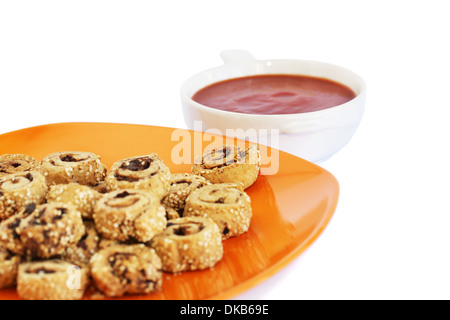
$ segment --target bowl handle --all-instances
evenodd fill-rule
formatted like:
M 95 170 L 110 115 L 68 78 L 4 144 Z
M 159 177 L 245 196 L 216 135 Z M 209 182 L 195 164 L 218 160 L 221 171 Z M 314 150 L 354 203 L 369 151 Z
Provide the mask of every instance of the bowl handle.
M 245 50 L 225 50 L 220 53 L 220 55 L 225 64 L 243 64 L 256 61 L 252 54 Z

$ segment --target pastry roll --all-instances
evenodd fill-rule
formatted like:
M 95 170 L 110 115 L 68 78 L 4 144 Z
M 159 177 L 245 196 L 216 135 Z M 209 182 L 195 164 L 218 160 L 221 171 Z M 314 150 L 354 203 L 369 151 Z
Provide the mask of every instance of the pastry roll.
M 34 258 L 49 258 L 58 255 L 64 254 L 67 247 L 78 242 L 85 233 L 85 228 L 80 213 L 70 204 L 56 202 L 52 202 L 38 206 L 31 214 L 21 220 L 15 231 L 24 247 L 25 255 Z
M 13 286 L 16 284 L 16 280 L 19 263 L 21 262 L 21 256 L 15 255 L 4 247 L 0 245 L 0 289 Z
M 211 184 L 210 182 L 201 176 L 185 173 L 177 173 L 171 175 L 170 182 L 170 186 L 168 191 L 161 203 L 166 207 L 172 208 L 180 212 L 183 212 L 185 205 L 186 199 L 191 192 L 206 185 Z
M 0 223 L 0 247 L 3 246 L 10 251 L 18 255 L 25 255 L 25 248 L 17 232 L 17 228 L 18 228 L 22 220 L 28 216 L 35 211 L 38 207 L 35 203 L 31 203 L 17 214 L 8 218 Z
M 259 174 L 260 166 L 260 154 L 258 149 L 256 146 L 252 146 L 245 150 L 240 149 L 238 146 L 230 145 L 225 145 L 206 151 L 201 155 L 196 157 L 195 162 L 192 168 L 193 173 L 204 177 L 212 183 L 226 183 L 230 182 L 237 183 L 242 183 L 245 189 L 251 186 L 256 180 Z
M 41 170 L 46 178 L 47 183 L 48 185 L 65 184 L 72 182 L 92 186 L 98 185 L 105 178 L 107 169 L 105 165 L 101 163 L 100 156 L 90 152 L 70 151 L 65 152 L 59 152 L 48 155 L 41 162 Z
M 223 253 L 222 236 L 218 227 L 212 219 L 205 217 L 196 217 L 192 216 L 175 219 L 169 221 L 165 230 L 153 238 L 150 244 L 152 248 L 154 248 L 161 259 L 163 271 L 174 273 L 179 273 L 184 271 L 201 270 L 213 267 L 216 263 L 222 259 Z
M 81 214 L 83 218 L 88 219 L 92 219 L 93 210 L 96 203 L 103 195 L 93 189 L 85 185 L 81 185 L 76 183 L 70 183 L 68 184 L 62 184 L 50 186 L 49 190 L 46 196 L 47 202 L 52 202 L 52 201 L 69 203 L 73 205 Z
M 252 215 L 252 211 L 250 198 L 245 192 L 233 187 L 228 184 L 216 184 L 205 186 L 192 192 L 187 199 L 183 216 L 207 216 L 214 220 L 218 226 L 224 240 L 231 237 L 240 235 L 248 231 Z
M 145 190 L 153 193 L 160 201 L 169 189 L 170 172 L 169 169 L 158 156 L 159 155 L 153 153 L 153 154 L 129 158 L 118 161 L 113 164 L 105 180 L 108 191 L 120 189 L 134 189 Z
M 24 207 L 31 203 L 41 203 L 45 198 L 47 187 L 44 176 L 40 173 L 36 171 L 30 171 L 28 172 L 23 172 L 7 175 L 0 178 L 0 221 L 1 221 L 19 212 Z
M 44 261 L 40 261 L 23 263 L 19 265 L 17 279 L 17 293 L 22 299 L 33 300 L 78 300 L 82 298 L 89 281 L 89 270 L 85 267 L 81 267 L 66 261 L 58 260 L 48 260 Z
M 101 235 L 108 239 L 113 239 L 123 241 L 134 239 L 140 242 L 147 242 L 156 234 L 164 230 L 166 223 L 165 210 L 158 199 L 141 190 L 129 190 L 117 190 L 103 196 L 97 203 L 95 207 L 93 217 L 96 228 Z
M 90 262 L 91 275 L 95 282 L 97 288 L 109 297 L 119 297 L 125 294 L 147 294 L 161 288 L 162 283 L 161 260 L 153 249 L 143 244 L 135 244 L 133 245 L 113 245 L 99 251 L 93 256 Z
M 39 165 L 38 161 L 34 158 L 30 156 L 23 154 L 4 154 L 0 156 L 0 177 L 10 174 L 33 171 L 37 170 Z

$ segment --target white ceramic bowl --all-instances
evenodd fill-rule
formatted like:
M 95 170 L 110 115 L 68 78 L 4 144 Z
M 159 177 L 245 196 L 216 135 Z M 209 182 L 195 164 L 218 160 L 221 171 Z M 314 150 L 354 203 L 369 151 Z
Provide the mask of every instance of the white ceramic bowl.
M 356 74 L 351 71 L 341 67 L 323 62 L 303 60 L 256 60 L 248 51 L 236 50 L 230 50 L 221 52 L 224 65 L 203 71 L 191 77 L 181 85 L 181 101 L 186 125 L 189 129 L 205 131 L 212 129 L 218 130 L 224 135 L 230 132 L 248 132 L 252 130 L 257 132 L 261 143 L 293 154 L 312 162 L 319 163 L 327 159 L 342 148 L 353 136 L 363 116 L 366 90 L 364 81 Z M 261 74 L 284 74 L 305 75 L 329 79 L 345 85 L 352 89 L 357 96 L 349 102 L 330 108 L 318 111 L 294 114 L 268 115 L 245 114 L 214 109 L 198 103 L 190 99 L 197 91 L 211 84 L 228 79 Z M 266 141 L 261 141 L 261 136 L 264 132 L 275 133 Z M 238 138 L 245 139 L 249 137 L 234 134 Z M 279 130 L 279 141 L 274 137 Z

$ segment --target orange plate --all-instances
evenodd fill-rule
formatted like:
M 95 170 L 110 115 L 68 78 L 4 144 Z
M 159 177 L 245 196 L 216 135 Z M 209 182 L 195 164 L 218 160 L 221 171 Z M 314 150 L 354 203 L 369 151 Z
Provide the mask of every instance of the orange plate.
M 316 165 L 295 156 L 279 151 L 279 171 L 274 175 L 260 175 L 256 183 L 246 190 L 252 201 L 253 217 L 249 231 L 243 235 L 224 241 L 224 257 L 214 268 L 204 271 L 186 272 L 179 275 L 164 274 L 162 290 L 148 295 L 136 295 L 123 297 L 130 299 L 228 299 L 254 286 L 277 272 L 305 250 L 322 232 L 331 218 L 337 205 L 339 189 L 336 179 L 328 172 Z M 159 155 L 173 172 L 190 172 L 190 163 L 174 164 L 170 157 L 174 148 L 190 139 L 197 142 L 196 149 L 186 150 L 184 156 L 189 156 L 193 159 L 193 151 L 198 150 L 198 139 L 200 138 L 202 148 L 215 144 L 230 143 L 229 138 L 185 130 L 152 126 L 104 123 L 61 123 L 33 127 L 0 135 L 0 154 L 9 153 L 25 153 L 40 160 L 48 154 L 60 151 L 88 151 L 101 155 L 103 163 L 109 167 L 116 161 L 127 157 L 147 154 L 155 152 Z M 2 289 L 0 293 L 0 299 L 18 299 L 15 289 Z

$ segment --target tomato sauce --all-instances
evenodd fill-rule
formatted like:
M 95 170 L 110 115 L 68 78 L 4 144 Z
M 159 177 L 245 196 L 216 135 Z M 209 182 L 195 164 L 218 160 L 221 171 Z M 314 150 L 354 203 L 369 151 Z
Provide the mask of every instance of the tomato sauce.
M 300 75 L 258 75 L 231 79 L 215 83 L 204 88 L 195 93 L 192 99 L 201 104 L 213 108 L 228 111 L 251 114 L 292 114 L 316 111 L 333 107 L 352 100 L 356 95 L 351 89 L 344 85 L 327 79 Z

